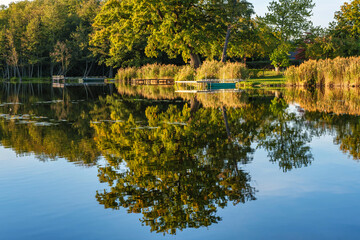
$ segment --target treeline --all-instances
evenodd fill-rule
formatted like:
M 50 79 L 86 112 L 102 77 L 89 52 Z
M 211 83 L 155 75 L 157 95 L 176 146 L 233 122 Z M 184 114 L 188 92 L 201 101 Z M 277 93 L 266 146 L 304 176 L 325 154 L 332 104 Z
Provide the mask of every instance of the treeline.
M 64 74 L 87 75 L 93 72 L 103 72 L 97 67 L 96 60 L 90 50 L 89 45 L 89 37 L 92 31 L 92 26 L 93 20 L 100 9 L 100 0 L 35 0 L 33 1 L 22 1 L 10 4 L 8 7 L 2 6 L 0 10 L 0 76 L 4 78 L 19 77 L 40 77 L 59 74 Z
M 32 1 L 21 1 L 0 7 L 0 77 L 4 78 L 41 77 L 59 74 L 70 75 L 112 75 L 112 68 L 140 66 L 152 63 L 172 64 L 181 65 L 189 61 L 195 69 L 205 60 L 215 60 L 224 61 L 230 59 L 235 61 L 258 60 L 269 60 L 275 68 L 289 67 L 289 52 L 297 52 L 296 59 L 307 59 L 358 55 L 360 50 L 358 42 L 359 36 L 357 14 L 357 0 L 345 4 L 335 16 L 335 20 L 328 29 L 314 28 L 310 20 L 314 5 L 312 0 L 273 0 L 268 7 L 268 13 L 263 17 L 257 17 L 251 3 L 245 0 L 216 0 L 212 1 L 190 0 L 185 1 L 169 0 L 148 1 L 144 0 L 36 0 Z

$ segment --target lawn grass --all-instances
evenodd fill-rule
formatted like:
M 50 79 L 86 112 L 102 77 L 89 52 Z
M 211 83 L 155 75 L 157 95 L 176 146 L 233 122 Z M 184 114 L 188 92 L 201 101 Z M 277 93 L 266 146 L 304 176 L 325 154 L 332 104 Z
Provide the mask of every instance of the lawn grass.
M 273 71 L 261 71 L 259 75 L 261 75 L 256 77 L 251 77 L 251 78 L 245 81 L 240 83 L 239 86 L 241 88 L 261 87 L 265 87 L 284 86 L 285 84 L 285 77 L 282 73 L 278 74 L 280 73 Z

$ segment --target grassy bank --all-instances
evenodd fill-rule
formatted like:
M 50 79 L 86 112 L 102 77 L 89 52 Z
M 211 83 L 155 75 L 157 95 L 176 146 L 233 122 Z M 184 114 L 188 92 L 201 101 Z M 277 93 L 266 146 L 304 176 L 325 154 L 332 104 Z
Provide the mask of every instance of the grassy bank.
M 239 87 L 242 88 L 263 87 L 269 88 L 270 87 L 274 87 L 285 86 L 285 78 L 283 73 L 274 71 L 266 70 L 261 70 L 256 75 L 250 74 L 252 75 L 250 78 L 243 82 L 239 84 Z
M 243 63 L 223 63 L 216 61 L 205 61 L 199 69 L 194 69 L 188 65 L 184 66 L 167 65 L 151 64 L 140 67 L 122 68 L 118 70 L 116 78 L 121 81 L 125 81 L 133 79 L 175 79 L 175 81 L 191 81 L 205 79 L 248 79 L 250 72 Z
M 0 77 L 0 82 L 4 82 L 19 83 L 51 83 L 51 78 L 47 77 L 37 78 L 22 78 L 20 82 L 20 78 L 16 78 L 14 77 L 10 79 L 1 79 Z
M 285 73 L 287 84 L 295 86 L 339 86 L 343 87 L 350 86 L 360 86 L 360 57 L 356 57 L 342 58 L 338 57 L 334 59 L 317 60 L 310 60 L 304 63 L 297 67 L 289 67 Z

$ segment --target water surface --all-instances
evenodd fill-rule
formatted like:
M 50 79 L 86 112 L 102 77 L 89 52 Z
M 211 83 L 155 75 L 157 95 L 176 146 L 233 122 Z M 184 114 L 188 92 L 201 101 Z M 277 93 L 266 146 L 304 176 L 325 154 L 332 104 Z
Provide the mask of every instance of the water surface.
M 262 90 L 197 94 L 176 94 L 172 88 L 109 86 L 87 90 L 81 88 L 62 90 L 43 84 L 2 84 L 0 88 L 0 236 L 5 239 L 226 239 L 353 239 L 360 234 L 359 220 L 360 178 L 359 154 L 360 150 L 360 123 L 357 90 L 290 90 L 268 91 Z

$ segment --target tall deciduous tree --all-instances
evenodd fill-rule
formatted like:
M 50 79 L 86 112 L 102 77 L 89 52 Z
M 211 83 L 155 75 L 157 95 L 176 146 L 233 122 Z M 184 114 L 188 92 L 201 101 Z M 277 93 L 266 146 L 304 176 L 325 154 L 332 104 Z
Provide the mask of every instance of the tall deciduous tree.
M 175 57 L 181 55 L 186 62 L 190 58 L 192 66 L 197 67 L 200 65 L 200 60 L 199 55 L 207 56 L 214 42 L 219 42 L 225 35 L 229 24 L 233 24 L 235 17 L 230 15 L 238 15 L 238 12 L 244 12 L 251 6 L 245 1 L 236 1 L 236 9 L 230 9 L 229 5 L 234 1 L 215 0 L 211 1 L 189 0 L 161 0 L 157 1 L 135 0 L 109 0 L 104 6 L 102 10 L 96 18 L 94 25 L 96 31 L 92 39 L 93 46 L 98 49 L 97 52 L 102 52 L 108 58 L 116 57 L 116 53 L 119 48 L 128 51 L 145 47 L 144 53 L 150 57 L 155 57 L 161 52 L 165 52 L 170 57 Z
M 312 10 L 315 5 L 311 0 L 277 0 L 270 2 L 268 8 L 268 12 L 264 19 L 267 24 L 272 27 L 273 31 L 279 34 L 280 41 L 287 41 L 299 38 L 305 31 L 309 30 L 312 25 L 311 21 L 309 19 L 312 14 Z
M 227 49 L 230 38 L 231 30 L 234 28 L 242 29 L 245 26 L 243 25 L 248 26 L 251 15 L 254 13 L 253 8 L 251 4 L 245 0 L 230 0 L 226 1 L 229 2 L 225 6 L 227 17 L 228 22 L 227 29 L 224 46 L 221 61 L 224 62 L 226 61 L 227 53 Z
M 336 12 L 335 17 L 336 22 L 336 26 L 335 28 L 337 32 L 341 35 L 349 35 L 354 38 L 358 39 L 360 36 L 360 0 L 354 0 L 349 3 L 345 2 L 341 7 L 340 11 Z
M 268 12 L 264 18 L 261 19 L 272 29 L 273 38 L 276 46 L 270 55 L 273 66 L 277 69 L 281 66 L 287 66 L 289 61 L 287 52 L 291 50 L 291 44 L 300 39 L 304 32 L 309 31 L 312 26 L 312 23 L 309 19 L 312 14 L 312 10 L 315 5 L 311 0 L 273 0 L 268 7 Z

